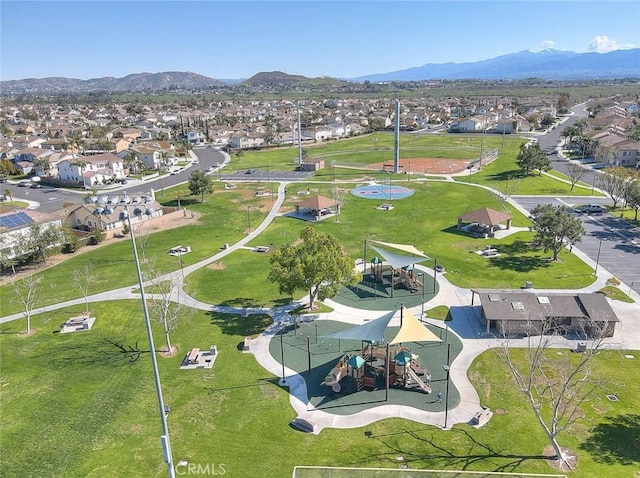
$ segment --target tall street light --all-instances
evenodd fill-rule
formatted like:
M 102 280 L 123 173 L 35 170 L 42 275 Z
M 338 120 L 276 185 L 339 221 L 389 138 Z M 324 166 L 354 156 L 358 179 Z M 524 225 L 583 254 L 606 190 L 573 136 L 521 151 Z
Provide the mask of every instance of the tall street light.
M 447 429 L 448 415 L 448 404 L 449 394 L 450 360 L 450 344 L 451 343 L 447 342 L 447 364 L 443 365 L 443 369 L 446 373 L 446 380 L 445 403 L 445 410 L 444 429 Z
M 173 466 L 173 462 L 167 421 L 166 416 L 166 409 L 164 404 L 160 379 L 154 343 L 144 287 L 144 283 L 139 261 L 131 218 L 128 212 L 128 208 L 125 209 L 127 216 L 134 258 L 139 285 L 140 293 L 143 309 L 143 313 L 145 321 L 154 376 L 156 392 L 162 427 L 161 443 L 162 447 L 164 460 L 167 464 L 169 478 L 175 478 L 175 471 Z
M 251 226 L 250 213 L 251 207 L 249 204 L 247 207 L 247 214 L 249 234 L 251 233 Z
M 596 263 L 594 271 L 594 275 L 597 275 L 597 272 L 599 263 L 600 251 L 601 253 L 602 240 L 600 240 L 599 243 L 599 245 L 597 253 Z
M 421 308 L 421 321 L 424 321 L 424 305 L 425 283 L 424 279 L 426 275 L 422 272 L 418 272 L 417 276 L 421 278 L 422 293 Z

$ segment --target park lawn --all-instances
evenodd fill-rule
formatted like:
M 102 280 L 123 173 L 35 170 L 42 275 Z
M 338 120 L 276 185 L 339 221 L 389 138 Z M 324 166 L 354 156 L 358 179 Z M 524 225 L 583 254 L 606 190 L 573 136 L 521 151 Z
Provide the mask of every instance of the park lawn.
M 597 190 L 593 189 L 593 186 L 582 181 L 579 181 L 575 184 L 574 189 L 577 188 L 589 189 L 590 195 L 601 197 L 605 196 Z M 550 170 L 545 173 L 551 176 L 566 181 L 572 181 L 567 175 L 554 170 Z M 593 194 L 590 193 L 593 191 Z
M 389 242 L 412 244 L 445 266 L 447 279 L 455 285 L 467 288 L 521 288 L 528 280 L 537 288 L 554 288 L 569 289 L 585 287 L 594 281 L 592 270 L 576 256 L 565 250 L 561 250 L 558 262 L 549 261 L 550 254 L 530 248 L 533 233 L 527 231 L 516 233 L 500 240 L 472 238 L 456 229 L 456 219 L 458 215 L 483 206 L 499 208 L 493 195 L 484 189 L 454 183 L 432 182 L 406 184 L 415 189 L 415 194 L 403 201 L 394 201 L 395 210 L 383 211 L 375 209 L 378 202 L 353 196 L 344 185 L 339 185 L 345 205 L 337 223 L 334 217 L 316 223 L 285 217 L 277 217 L 251 246 L 261 245 L 275 247 L 294 242 L 304 227 L 311 225 L 322 233 L 334 235 L 354 259 L 363 257 L 365 238 Z M 224 269 L 206 269 L 194 272 L 187 277 L 188 293 L 206 303 L 232 305 L 237 307 L 281 304 L 286 299 L 277 292 L 277 286 L 267 281 L 270 253 L 260 254 L 244 251 L 237 251 L 224 258 Z M 332 196 L 332 184 L 299 183 L 291 185 L 290 191 L 309 188 L 311 193 Z M 487 258 L 474 253 L 488 244 L 495 247 L 503 254 L 497 257 Z M 531 222 L 523 215 L 509 206 L 514 226 L 527 227 Z M 281 212 L 293 210 L 295 203 L 308 197 L 290 194 L 281 208 Z M 378 254 L 369 248 L 368 259 Z M 423 264 L 431 267 L 430 261 Z
M 640 391 L 640 374 L 634 359 L 627 359 L 623 355 L 634 352 L 614 351 L 599 351 L 597 357 L 591 363 L 590 381 L 597 384 L 595 391 L 581 406 L 585 418 L 557 437 L 561 446 L 569 448 L 578 453 L 578 468 L 569 476 L 609 476 L 634 478 L 640 458 L 640 450 L 637 445 L 637 425 L 640 419 L 639 410 L 635 398 Z M 470 368 L 468 374 L 484 405 L 498 412 L 484 428 L 490 433 L 509 429 L 508 435 L 512 434 L 520 418 L 532 416 L 523 397 L 514 387 L 511 372 L 497 359 L 495 351 L 489 350 L 478 357 Z M 517 437 L 528 442 L 530 455 L 539 454 L 547 443 L 539 425 L 531 423 L 531 436 Z M 550 349 L 544 352 L 553 357 L 558 354 L 574 354 L 566 349 Z M 512 354 L 521 361 L 526 349 L 518 349 Z M 618 396 L 619 402 L 609 401 L 605 396 L 612 393 Z M 510 385 L 495 387 L 500 382 Z
M 271 206 L 271 198 L 255 198 L 255 185 L 245 188 L 241 186 L 232 190 L 217 189 L 201 203 L 191 196 L 181 200 L 182 206 L 201 214 L 198 224 L 149 234 L 145 248 L 138 247 L 138 253 L 143 265 L 147 259 L 152 259 L 158 271 L 167 272 L 179 269 L 179 259 L 167 253 L 170 248 L 179 245 L 190 246 L 193 251 L 182 256 L 183 268 L 220 252 L 224 243 L 234 243 L 241 239 L 248 231 L 247 205 L 251 205 L 250 213 L 252 224 L 258 225 L 266 216 Z M 126 236 L 114 243 L 75 255 L 53 267 L 43 270 L 43 286 L 37 306 L 47 305 L 81 297 L 81 293 L 70 279 L 74 270 L 81 270 L 85 265 L 92 264 L 95 278 L 91 286 L 92 294 L 135 284 L 137 280 L 130 238 Z M 12 292 L 10 285 L 0 287 L 1 316 L 20 312 L 19 306 L 11 300 Z M 165 191 L 164 197 L 158 198 L 165 205 L 175 205 L 176 190 L 180 188 Z
M 268 281 L 269 265 L 271 253 L 259 253 L 247 250 L 238 250 L 226 256 L 220 260 L 206 267 L 189 274 L 185 279 L 186 284 L 185 291 L 194 298 L 206 303 L 239 308 L 272 307 L 289 303 L 291 298 L 279 293 L 277 284 Z
M 252 355 L 240 353 L 238 347 L 246 336 L 255 336 L 269 324 L 268 317 L 227 315 L 197 311 L 182 319 L 171 337 L 180 350 L 173 358 L 158 357 L 165 404 L 171 406 L 168 422 L 174 461 L 223 464 L 229 476 L 290 477 L 294 465 L 398 468 L 398 454 L 410 468 L 483 470 L 538 473 L 554 473 L 540 456 L 547 440 L 532 414 L 517 393 L 506 371 L 491 350 L 480 355 L 468 371 L 486 407 L 505 410 L 480 429 L 458 424 L 448 431 L 400 419 L 385 419 L 357 429 L 326 429 L 317 436 L 297 432 L 287 425 L 296 415 L 290 405 L 288 391 L 277 386 L 277 378 L 259 366 Z M 141 306 L 137 301 L 118 301 L 91 305 L 97 320 L 92 331 L 61 335 L 52 333 L 67 318 L 78 313 L 82 307 L 56 311 L 34 317 L 34 336 L 18 336 L 22 321 L 8 323 L 0 337 L 1 378 L 0 451 L 0 475 L 77 477 L 120 476 L 166 476 L 159 441 L 161 430 Z M 617 393 L 621 402 L 607 402 L 600 393 L 587 403 L 585 413 L 591 422 L 577 426 L 559 442 L 579 452 L 579 467 L 571 476 L 582 478 L 597 476 L 632 476 L 634 465 L 640 458 L 634 443 L 638 411 L 634 399 L 640 392 L 636 365 L 616 352 L 602 352 L 595 360 L 595 376 L 609 385 L 604 391 Z M 214 343 L 220 353 L 212 369 L 179 371 L 180 362 L 192 347 L 207 348 Z M 139 357 L 123 354 L 111 341 L 142 350 Z M 153 325 L 157 348 L 162 342 L 160 331 Z
M 509 138 L 504 145 L 502 136 L 482 135 L 420 135 L 404 133 L 400 135 L 400 159 L 419 158 L 442 158 L 470 160 L 478 159 L 481 150 L 485 152 L 495 149 L 509 149 L 514 157 L 517 153 L 520 143 L 526 140 L 517 137 Z M 341 165 L 364 166 L 385 161 L 392 162 L 394 157 L 394 133 L 381 132 L 338 141 L 330 141 L 314 144 L 303 145 L 303 149 L 309 157 L 324 157 L 327 167 L 321 174 L 325 176 L 333 161 Z M 239 156 L 233 155 L 228 169 L 240 171 L 250 168 L 258 168 L 289 169 L 296 164 L 298 155 L 297 147 L 286 146 L 267 150 L 244 152 Z
M 574 188 L 572 192 L 570 185 L 553 177 L 534 173 L 523 177 L 516 161 L 517 150 L 515 154 L 500 154 L 496 160 L 482 167 L 482 170 L 469 176 L 458 176 L 454 178 L 456 181 L 483 185 L 499 190 L 505 186 L 507 181 L 519 180 L 518 188 L 512 195 L 540 195 L 547 196 L 551 195 L 572 196 L 591 196 L 591 188 Z

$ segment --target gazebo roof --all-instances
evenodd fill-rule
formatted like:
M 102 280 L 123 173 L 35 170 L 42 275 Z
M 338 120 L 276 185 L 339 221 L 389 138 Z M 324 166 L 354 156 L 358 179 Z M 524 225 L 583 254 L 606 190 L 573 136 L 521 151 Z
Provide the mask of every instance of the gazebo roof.
M 485 225 L 497 225 L 511 219 L 513 215 L 498 211 L 486 207 L 458 216 L 458 219 L 471 222 L 476 222 Z
M 298 206 L 302 208 L 309 208 L 315 210 L 320 210 L 330 208 L 334 206 L 337 202 L 332 199 L 319 195 L 315 195 L 299 203 Z

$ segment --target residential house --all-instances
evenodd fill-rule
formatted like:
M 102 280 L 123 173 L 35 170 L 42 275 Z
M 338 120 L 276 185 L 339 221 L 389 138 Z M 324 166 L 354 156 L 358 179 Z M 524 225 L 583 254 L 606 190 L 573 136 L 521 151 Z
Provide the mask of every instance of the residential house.
M 620 166 L 637 168 L 640 164 L 640 142 L 630 139 L 625 136 L 610 131 L 606 131 L 593 136 L 592 139 L 598 140 L 602 146 L 607 146 L 612 156 L 603 159 L 606 165 L 613 166 Z
M 261 135 L 254 133 L 246 133 L 248 134 L 235 135 L 230 138 L 229 145 L 232 148 L 246 149 L 249 148 L 256 148 L 265 144 L 264 139 Z
M 205 142 L 206 140 L 204 133 L 195 131 L 191 131 L 187 132 L 186 137 L 187 141 L 192 144 L 200 144 Z
M 32 232 L 30 228 L 37 224 L 43 231 L 53 227 L 62 228 L 62 220 L 58 217 L 45 213 L 28 209 L 12 209 L 6 212 L 0 213 L 0 246 L 1 250 L 0 255 L 11 259 L 21 255 L 21 251 L 17 250 L 16 247 L 23 242 L 23 239 L 31 237 Z M 60 245 L 62 238 L 60 236 L 60 242 L 50 244 L 51 247 Z
M 65 221 L 72 228 L 88 231 L 95 230 L 109 231 L 120 230 L 128 221 L 129 214 L 133 224 L 159 217 L 164 214 L 163 206 L 156 201 L 153 191 L 146 193 L 126 194 L 120 195 L 116 194 L 110 195 L 103 194 L 87 198 L 84 204 L 76 207 L 69 212 Z
M 58 165 L 58 172 L 60 179 L 77 182 L 82 184 L 86 187 L 91 187 L 98 184 L 103 184 L 111 180 L 117 180 L 125 178 L 125 174 L 123 160 L 112 153 L 106 153 L 93 156 L 85 156 L 62 160 Z

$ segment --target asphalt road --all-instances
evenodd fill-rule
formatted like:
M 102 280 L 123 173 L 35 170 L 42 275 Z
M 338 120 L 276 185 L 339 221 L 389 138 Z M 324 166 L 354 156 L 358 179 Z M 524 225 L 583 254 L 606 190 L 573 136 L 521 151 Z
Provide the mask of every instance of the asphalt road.
M 627 223 L 609 214 L 575 214 L 581 219 L 586 232 L 581 241 L 575 246 L 588 256 L 599 267 L 603 267 L 635 291 L 640 294 L 640 229 L 632 227 Z M 571 206 L 581 198 L 571 197 L 518 197 L 512 198 L 529 211 L 539 204 L 546 204 Z M 589 198 L 589 203 L 604 204 L 611 204 L 611 200 L 607 198 Z

